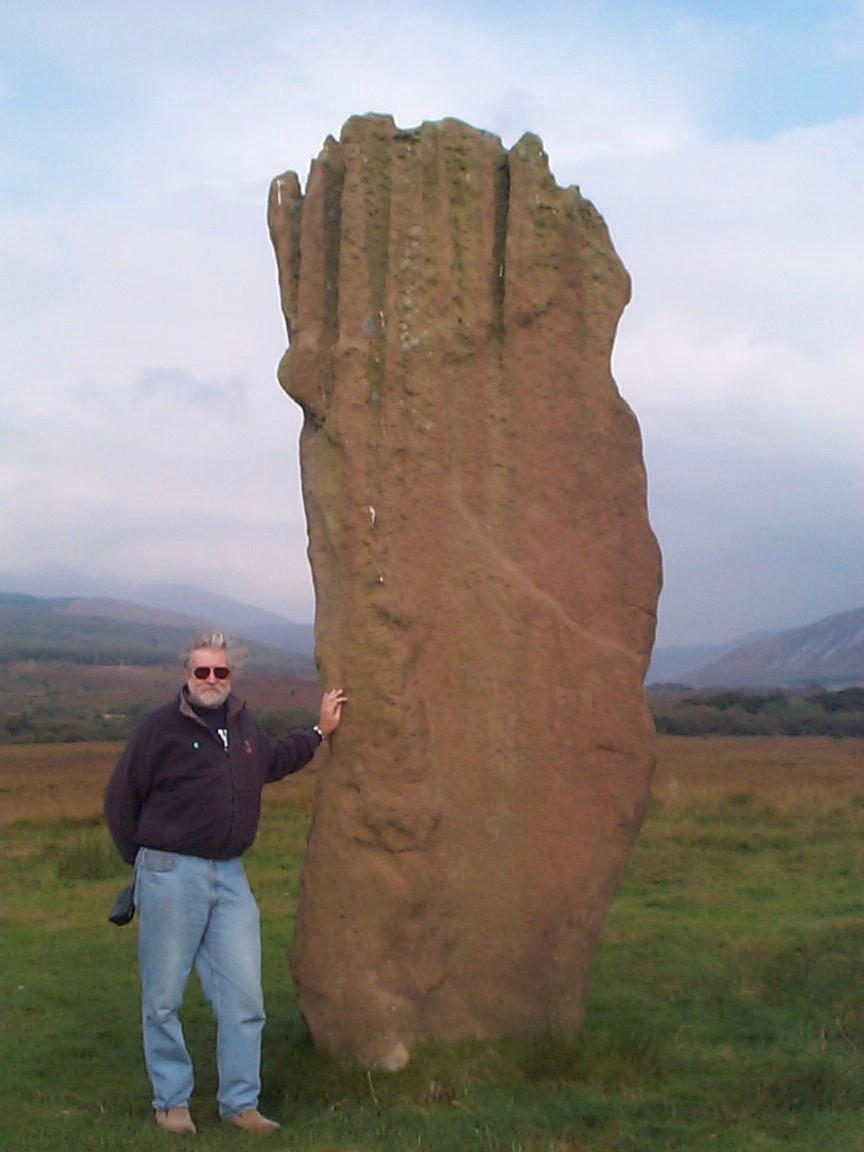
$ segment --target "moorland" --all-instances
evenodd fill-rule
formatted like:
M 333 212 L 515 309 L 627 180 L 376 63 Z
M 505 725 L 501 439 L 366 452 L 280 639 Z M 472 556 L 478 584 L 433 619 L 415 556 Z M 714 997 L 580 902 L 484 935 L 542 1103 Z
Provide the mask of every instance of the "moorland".
M 545 1036 L 420 1047 L 402 1073 L 386 1075 L 316 1051 L 309 1045 L 293 996 L 286 962 L 316 778 L 327 769 L 325 753 L 303 773 L 268 789 L 260 836 L 248 856 L 248 870 L 261 905 L 269 1021 L 265 1039 L 263 1108 L 285 1125 L 268 1147 L 323 1152 L 433 1150 L 437 1152 L 543 1152 L 691 1150 L 860 1149 L 864 1141 L 864 874 L 860 845 L 864 823 L 864 743 L 862 739 L 662 736 L 646 821 L 619 894 L 607 917 L 595 962 L 584 1030 L 576 1037 Z M 0 746 L 0 906 L 3 958 L 0 1101 L 5 1152 L 111 1149 L 116 1152 L 169 1147 L 172 1141 L 152 1125 L 138 1035 L 134 929 L 109 926 L 106 912 L 127 871 L 113 852 L 99 815 L 101 791 L 120 746 L 115 742 Z M 187 1034 L 198 1071 L 195 1147 L 216 1150 L 236 1147 L 247 1138 L 219 1127 L 213 1101 L 212 1025 L 198 989 L 192 985 L 186 1008 Z
M 126 739 L 144 712 L 171 698 L 179 689 L 183 678 L 176 662 L 145 665 L 133 664 L 82 664 L 71 661 L 32 660 L 0 662 L 0 744 L 93 741 Z M 236 678 L 238 691 L 254 710 L 259 720 L 272 735 L 280 736 L 292 727 L 315 722 L 321 692 L 316 678 L 253 668 L 244 668 Z
M 147 663 L 100 663 L 32 658 L 0 661 L 0 744 L 88 741 L 126 739 L 143 712 L 169 698 L 179 689 L 180 677 L 176 661 Z M 648 688 L 648 700 L 659 733 L 673 735 L 810 736 L 864 737 L 864 687 L 853 687 L 834 691 L 815 688 L 802 692 L 735 690 L 698 692 L 685 686 L 661 685 Z M 266 730 L 278 736 L 295 726 L 314 722 L 321 687 L 313 676 L 252 664 L 237 675 L 237 691 L 250 703 Z

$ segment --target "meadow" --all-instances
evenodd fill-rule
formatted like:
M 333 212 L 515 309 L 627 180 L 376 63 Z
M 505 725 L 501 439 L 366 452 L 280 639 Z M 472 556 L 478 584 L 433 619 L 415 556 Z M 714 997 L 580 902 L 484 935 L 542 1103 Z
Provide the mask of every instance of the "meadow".
M 317 769 L 270 788 L 258 841 L 246 859 L 261 907 L 268 1006 L 262 1108 L 285 1126 L 266 1146 L 320 1152 L 433 1150 L 437 1152 L 576 1152 L 580 1150 L 682 1150 L 864 1149 L 864 895 L 861 842 L 864 819 L 864 740 L 662 737 L 648 815 L 619 896 L 607 917 L 595 964 L 585 1027 L 579 1036 L 423 1046 L 402 1073 L 388 1075 L 320 1054 L 307 1043 L 285 965 Z M 140 1052 L 134 929 L 108 925 L 107 909 L 128 871 L 115 856 L 99 817 L 101 792 L 119 745 L 78 743 L 0 747 L 0 1116 L 4 1152 L 159 1149 L 177 1142 L 154 1126 Z M 192 1146 L 207 1150 L 235 1148 L 256 1140 L 217 1124 L 210 1016 L 193 980 L 187 1002 L 186 1030 L 199 1078 L 193 1108 L 200 1131 Z

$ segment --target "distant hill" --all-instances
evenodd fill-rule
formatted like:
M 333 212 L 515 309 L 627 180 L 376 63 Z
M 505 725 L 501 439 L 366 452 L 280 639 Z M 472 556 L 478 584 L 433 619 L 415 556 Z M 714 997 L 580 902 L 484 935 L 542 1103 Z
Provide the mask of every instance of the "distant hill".
M 786 631 L 737 648 L 721 657 L 686 672 L 684 680 L 694 688 L 718 687 L 735 688 L 802 688 L 813 686 L 836 688 L 864 684 L 864 607 L 823 619 L 807 626 Z
M 655 648 L 646 679 L 647 685 L 684 681 L 689 682 L 689 672 L 715 661 L 736 649 L 763 639 L 775 633 L 760 631 L 743 636 L 722 645 L 681 645 Z
M 314 651 L 314 632 L 311 624 L 298 623 L 277 614 L 187 585 L 143 585 L 132 599 L 137 603 L 201 619 L 251 640 L 294 653 L 300 653 L 311 657 Z
M 711 645 L 675 645 L 654 649 L 646 680 L 647 685 L 662 683 L 677 682 L 685 678 L 690 669 L 700 666 L 724 653 L 729 649 Z
M 299 623 L 280 615 L 192 586 L 180 584 L 145 584 L 104 577 L 96 578 L 79 571 L 51 568 L 27 573 L 0 572 L 0 590 L 36 596 L 41 599 L 109 600 L 164 610 L 198 622 L 203 621 L 249 639 L 294 653 L 314 654 L 314 637 L 312 623 Z
M 203 613 L 190 615 L 107 598 L 60 597 L 42 598 L 19 593 L 0 593 L 0 664 L 23 660 L 64 661 L 80 664 L 132 664 L 151 665 L 176 662 L 179 654 L 198 630 L 216 625 L 226 628 L 245 648 L 247 655 L 245 663 L 250 669 L 310 676 L 317 674 L 309 651 L 288 651 L 271 644 L 265 644 L 228 622 L 208 619 Z

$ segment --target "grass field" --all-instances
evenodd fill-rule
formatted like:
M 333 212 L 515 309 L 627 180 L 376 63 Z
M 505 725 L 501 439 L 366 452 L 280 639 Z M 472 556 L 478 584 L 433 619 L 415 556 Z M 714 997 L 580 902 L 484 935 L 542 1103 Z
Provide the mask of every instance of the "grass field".
M 370 1072 L 314 1052 L 304 1037 L 285 963 L 314 783 L 311 771 L 270 790 L 258 842 L 246 860 L 262 909 L 269 1021 L 265 1041 L 263 1109 L 283 1121 L 283 1132 L 265 1142 L 272 1149 L 557 1152 L 568 1150 L 864 1150 L 864 894 L 861 843 L 864 826 L 864 740 L 671 738 L 661 739 L 651 807 L 624 885 L 606 921 L 595 967 L 585 1029 L 578 1038 L 427 1046 L 397 1075 Z M 100 796 L 118 746 L 80 744 L 0 748 L 0 988 L 0 1147 L 6 1152 L 160 1149 L 177 1142 L 153 1126 L 139 1043 L 134 928 L 115 929 L 105 919 L 112 896 L 125 877 L 98 819 Z M 191 985 L 185 1021 L 199 1079 L 193 1110 L 200 1129 L 193 1146 L 216 1151 L 257 1141 L 218 1126 L 213 1095 L 212 1026 L 196 986 Z

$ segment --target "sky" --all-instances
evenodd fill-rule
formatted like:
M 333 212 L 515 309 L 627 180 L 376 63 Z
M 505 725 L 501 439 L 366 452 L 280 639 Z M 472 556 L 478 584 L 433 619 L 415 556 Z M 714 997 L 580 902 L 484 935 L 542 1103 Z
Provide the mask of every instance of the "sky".
M 0 1 L 0 590 L 97 595 L 133 583 L 187 583 L 307 622 L 314 610 L 296 449 L 302 415 L 274 379 L 286 340 L 265 216 L 269 180 L 288 169 L 305 178 L 326 137 L 356 113 L 389 112 L 403 129 L 452 115 L 498 135 L 509 148 L 528 130 L 541 136 L 559 185 L 576 184 L 601 212 L 633 281 L 633 299 L 619 325 L 613 375 L 643 428 L 651 520 L 665 558 L 658 645 L 721 643 L 756 632 L 794 627 L 864 605 L 864 6 L 863 0 L 575 0 L 569 2 L 294 0 Z

